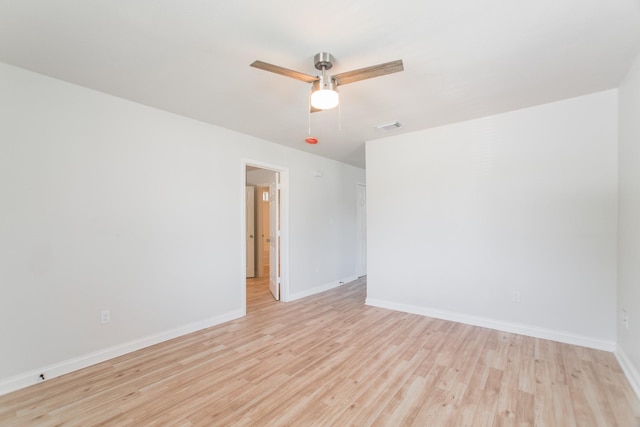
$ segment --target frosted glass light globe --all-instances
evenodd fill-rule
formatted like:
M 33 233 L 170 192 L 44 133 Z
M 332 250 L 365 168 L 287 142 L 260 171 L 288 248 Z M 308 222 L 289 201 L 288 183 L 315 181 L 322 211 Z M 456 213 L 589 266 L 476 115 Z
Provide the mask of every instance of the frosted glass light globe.
M 327 89 L 324 89 L 315 91 L 311 95 L 311 104 L 314 108 L 324 110 L 333 108 L 337 106 L 339 102 L 339 96 L 338 92 L 333 90 Z

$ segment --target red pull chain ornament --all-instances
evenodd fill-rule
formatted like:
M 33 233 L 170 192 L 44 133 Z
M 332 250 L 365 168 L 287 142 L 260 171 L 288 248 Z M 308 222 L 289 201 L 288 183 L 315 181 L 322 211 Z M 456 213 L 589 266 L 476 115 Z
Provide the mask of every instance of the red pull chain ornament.
M 314 145 L 318 143 L 318 139 L 314 137 L 309 137 L 305 139 L 305 142 L 308 144 Z

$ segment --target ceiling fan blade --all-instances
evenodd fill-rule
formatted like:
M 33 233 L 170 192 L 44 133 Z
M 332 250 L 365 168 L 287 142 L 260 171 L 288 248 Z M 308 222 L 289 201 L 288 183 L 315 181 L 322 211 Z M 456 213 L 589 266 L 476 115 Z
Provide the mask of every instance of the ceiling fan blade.
M 262 61 L 257 60 L 250 64 L 251 68 L 252 67 L 260 69 L 278 74 L 298 80 L 310 83 L 318 80 L 318 77 L 299 72 L 275 65 L 267 63 Z
M 332 78 L 336 80 L 338 86 L 363 80 L 388 74 L 399 72 L 404 70 L 402 60 L 398 60 L 363 68 L 334 75 Z
M 323 111 L 322 109 L 319 109 L 312 106 L 310 106 L 310 113 L 313 113 Z

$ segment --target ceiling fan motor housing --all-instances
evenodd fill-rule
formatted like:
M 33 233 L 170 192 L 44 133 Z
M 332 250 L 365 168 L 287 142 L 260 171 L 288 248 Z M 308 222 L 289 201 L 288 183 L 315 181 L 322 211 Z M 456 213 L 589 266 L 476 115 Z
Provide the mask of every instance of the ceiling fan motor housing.
M 332 78 L 328 76 L 320 76 L 319 79 L 312 83 L 312 92 L 319 90 L 337 90 L 337 82 Z
M 316 69 L 321 70 L 328 70 L 332 68 L 333 62 L 335 62 L 334 57 L 330 53 L 324 52 L 319 52 L 314 57 L 314 64 Z

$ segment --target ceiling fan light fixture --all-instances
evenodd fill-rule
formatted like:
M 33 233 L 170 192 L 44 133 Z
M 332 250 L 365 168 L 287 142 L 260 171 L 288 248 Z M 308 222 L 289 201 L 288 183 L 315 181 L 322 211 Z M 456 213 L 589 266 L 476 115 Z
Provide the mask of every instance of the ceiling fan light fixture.
M 337 106 L 339 102 L 339 96 L 336 90 L 321 89 L 323 90 L 318 90 L 312 93 L 311 98 L 311 104 L 314 108 L 323 110 L 327 109 L 331 109 Z
M 327 78 L 324 75 L 320 77 L 321 78 L 313 83 L 311 95 L 311 107 L 322 110 L 331 109 L 337 106 L 339 102 L 339 93 L 334 89 L 335 83 L 333 79 Z

